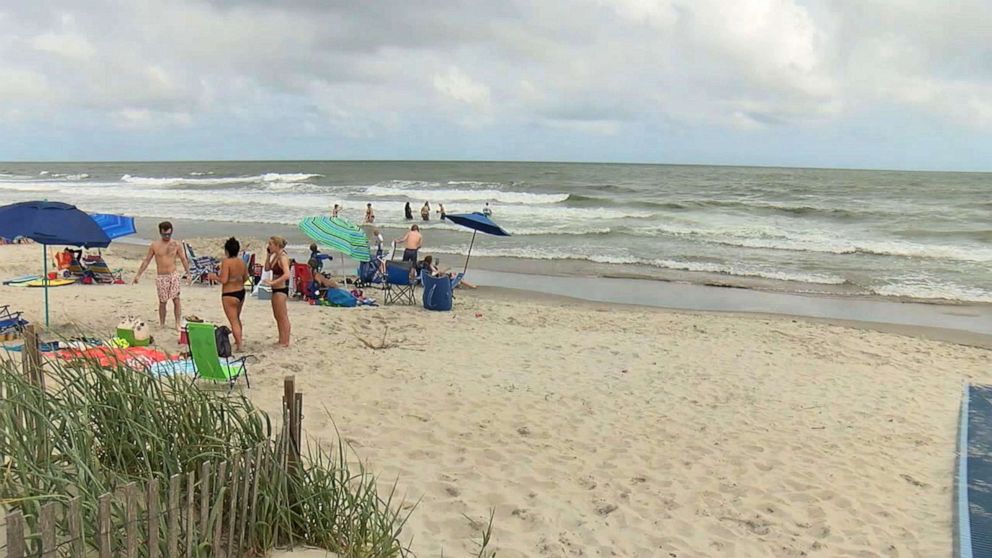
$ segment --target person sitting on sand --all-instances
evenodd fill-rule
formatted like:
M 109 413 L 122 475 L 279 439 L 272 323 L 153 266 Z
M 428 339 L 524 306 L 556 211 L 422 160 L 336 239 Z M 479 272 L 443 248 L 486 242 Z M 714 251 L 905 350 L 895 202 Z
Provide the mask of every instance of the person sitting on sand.
M 435 261 L 432 255 L 427 255 L 418 267 L 426 271 L 433 277 L 447 277 L 451 280 L 457 279 L 457 274 L 451 271 L 447 268 L 442 270 L 439 266 L 438 268 L 439 260 Z M 464 285 L 467 288 L 473 289 L 478 287 L 475 284 L 468 283 L 463 277 L 458 286 Z
M 141 276 L 147 268 L 152 258 L 155 259 L 157 275 L 155 280 L 159 303 L 160 326 L 165 327 L 165 322 L 167 311 L 167 304 L 171 299 L 174 303 L 175 325 L 177 334 L 180 330 L 181 310 L 180 287 L 180 277 L 176 270 L 175 259 L 179 259 L 185 269 L 187 276 L 190 272 L 190 266 L 184 250 L 180 243 L 173 239 L 173 225 L 167 221 L 162 221 L 158 227 L 161 238 L 153 242 L 149 247 L 148 252 L 133 280 L 134 285 L 138 283 Z
M 415 264 L 417 261 L 418 250 L 422 247 L 423 242 L 423 238 L 418 225 L 414 224 L 411 228 L 402 238 L 396 240 L 396 242 L 402 242 L 404 246 L 402 261 L 409 261 Z
M 224 312 L 229 322 L 235 341 L 235 350 L 240 352 L 242 348 L 243 336 L 243 328 L 241 320 L 241 313 L 244 303 L 246 293 L 244 285 L 248 277 L 248 272 L 244 261 L 240 255 L 241 244 L 232 236 L 224 244 L 225 259 L 221 262 L 219 274 L 209 273 L 207 279 L 221 283 L 221 299 Z
M 313 280 L 319 288 L 323 289 L 330 288 L 336 289 L 341 287 L 333 278 L 326 274 L 322 272 L 317 272 L 313 274 Z
M 375 215 L 371 203 L 367 203 L 367 206 L 365 216 L 365 223 L 370 224 L 374 223 L 375 219 Z
M 430 221 L 430 209 L 429 202 L 425 202 L 421 210 L 421 216 L 423 221 Z

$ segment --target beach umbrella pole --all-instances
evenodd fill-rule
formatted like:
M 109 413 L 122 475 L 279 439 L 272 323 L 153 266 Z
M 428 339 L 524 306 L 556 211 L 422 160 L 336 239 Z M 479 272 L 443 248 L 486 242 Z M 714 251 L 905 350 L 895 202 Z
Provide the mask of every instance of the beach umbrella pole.
M 42 244 L 43 252 L 43 268 L 44 272 L 43 276 L 45 309 L 45 322 L 46 330 L 49 326 L 49 295 L 48 272 L 48 260 L 47 245 Z
M 464 275 L 467 271 L 467 268 L 471 254 L 472 249 L 474 245 L 475 238 L 478 231 L 474 229 L 467 256 L 466 257 L 463 273 Z

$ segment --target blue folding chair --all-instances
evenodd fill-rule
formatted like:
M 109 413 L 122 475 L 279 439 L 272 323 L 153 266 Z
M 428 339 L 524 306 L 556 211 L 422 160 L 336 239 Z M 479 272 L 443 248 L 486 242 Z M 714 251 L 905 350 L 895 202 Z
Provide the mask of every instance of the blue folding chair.
M 416 304 L 415 290 L 420 278 L 411 275 L 414 263 L 409 261 L 386 261 L 386 267 L 385 282 L 383 283 L 384 299 L 385 304 L 399 303 L 412 305 Z
M 21 318 L 22 312 L 11 312 L 8 304 L 2 306 L 0 306 L 0 334 L 13 333 L 21 333 L 28 322 Z

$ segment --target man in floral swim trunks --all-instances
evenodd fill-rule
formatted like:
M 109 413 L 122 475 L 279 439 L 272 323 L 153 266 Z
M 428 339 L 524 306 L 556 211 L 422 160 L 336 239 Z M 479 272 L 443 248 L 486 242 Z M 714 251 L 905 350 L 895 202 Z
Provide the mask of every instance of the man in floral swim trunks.
M 170 222 L 166 221 L 159 224 L 160 239 L 153 242 L 133 281 L 136 285 L 154 256 L 157 271 L 156 286 L 159 303 L 159 309 L 160 325 L 164 328 L 167 311 L 167 304 L 170 300 L 174 301 L 174 310 L 177 333 L 180 328 L 181 318 L 180 277 L 177 271 L 175 261 L 177 257 L 189 275 L 189 263 L 181 244 L 172 238 L 173 227 Z

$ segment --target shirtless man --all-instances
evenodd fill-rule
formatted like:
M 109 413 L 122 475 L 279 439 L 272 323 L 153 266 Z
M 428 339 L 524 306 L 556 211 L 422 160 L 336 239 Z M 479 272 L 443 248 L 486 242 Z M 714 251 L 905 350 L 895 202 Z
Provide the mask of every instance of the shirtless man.
M 160 326 L 165 327 L 168 300 L 173 300 L 176 327 L 177 333 L 180 329 L 181 311 L 180 288 L 180 277 L 176 269 L 176 257 L 180 260 L 188 276 L 190 268 L 186 255 L 180 243 L 172 239 L 173 227 L 170 222 L 164 221 L 159 224 L 160 239 L 153 242 L 150 246 L 146 256 L 132 282 L 137 284 L 141 276 L 147 268 L 153 257 L 156 263 L 156 286 L 159 302 L 159 308 Z
M 395 241 L 404 243 L 404 250 L 402 260 L 417 263 L 417 254 L 423 243 L 423 238 L 418 225 L 414 224 L 404 237 Z

